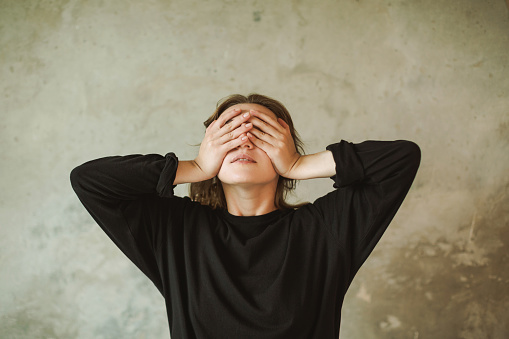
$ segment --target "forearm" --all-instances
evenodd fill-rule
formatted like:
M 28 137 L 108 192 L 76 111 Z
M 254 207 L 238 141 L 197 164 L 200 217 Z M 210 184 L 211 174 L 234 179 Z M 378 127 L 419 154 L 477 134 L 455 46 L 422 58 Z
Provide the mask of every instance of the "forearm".
M 133 200 L 150 195 L 158 195 L 162 197 L 173 196 L 173 188 L 171 184 L 175 175 L 178 162 L 177 158 L 172 152 L 163 157 L 157 154 L 118 156 L 106 157 L 87 162 L 75 168 L 71 173 L 71 183 L 79 197 L 83 200 L 94 200 L 117 201 Z
M 299 158 L 295 164 L 292 170 L 291 179 L 303 180 L 315 178 L 328 178 L 336 174 L 336 165 L 331 151 L 323 151 L 314 154 L 304 155 Z
M 344 141 L 327 146 L 327 150 L 332 152 L 336 165 L 336 175 L 333 177 L 335 182 L 334 187 L 339 188 L 362 182 L 371 185 L 376 184 L 383 190 L 393 193 L 400 190 L 407 191 L 412 182 L 420 162 L 420 149 L 415 143 L 403 140 L 391 141 L 367 141 L 357 144 Z
M 71 173 L 71 182 L 79 196 L 84 198 L 103 197 L 110 199 L 129 200 L 149 194 L 156 194 L 156 189 L 160 176 L 161 172 L 165 166 L 166 161 L 164 157 L 154 154 L 146 155 L 112 156 L 89 161 L 75 168 Z
M 197 163 L 193 160 L 189 160 L 187 161 L 179 161 L 175 179 L 173 184 L 176 185 L 180 184 L 198 182 L 206 180 L 211 179 L 210 177 L 205 174 Z

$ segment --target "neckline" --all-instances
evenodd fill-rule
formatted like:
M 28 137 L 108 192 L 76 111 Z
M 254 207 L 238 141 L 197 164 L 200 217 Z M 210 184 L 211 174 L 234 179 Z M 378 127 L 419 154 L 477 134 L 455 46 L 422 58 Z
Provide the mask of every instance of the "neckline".
M 246 241 L 260 235 L 270 226 L 274 224 L 284 215 L 291 210 L 275 210 L 266 214 L 253 216 L 237 216 L 230 213 L 225 209 L 221 209 L 221 213 L 228 226 L 227 227 L 242 241 Z
M 231 214 L 227 209 L 221 209 L 222 212 L 225 218 L 234 224 L 237 225 L 241 224 L 246 225 L 246 224 L 253 225 L 262 225 L 267 224 L 274 219 L 280 216 L 284 211 L 277 209 L 271 212 L 265 214 L 252 216 L 239 216 Z

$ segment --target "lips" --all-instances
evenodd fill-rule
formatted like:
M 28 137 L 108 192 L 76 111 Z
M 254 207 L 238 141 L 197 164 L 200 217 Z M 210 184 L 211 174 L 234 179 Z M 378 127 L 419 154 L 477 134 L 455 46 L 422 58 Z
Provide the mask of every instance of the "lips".
M 238 162 L 249 162 L 256 163 L 256 161 L 254 161 L 254 159 L 249 156 L 245 154 L 240 154 L 236 156 L 235 156 L 232 161 L 231 163 Z

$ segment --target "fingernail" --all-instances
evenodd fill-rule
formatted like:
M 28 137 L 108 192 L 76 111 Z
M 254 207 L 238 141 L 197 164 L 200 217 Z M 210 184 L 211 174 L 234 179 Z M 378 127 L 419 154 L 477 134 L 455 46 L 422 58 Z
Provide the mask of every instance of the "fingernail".
M 240 139 L 243 141 L 247 140 L 247 136 L 245 136 Z
M 249 116 L 249 112 L 248 112 L 244 114 L 243 117 L 248 117 Z
M 252 123 L 248 123 L 244 125 L 246 126 L 244 127 L 249 127 L 247 128 L 251 127 Z

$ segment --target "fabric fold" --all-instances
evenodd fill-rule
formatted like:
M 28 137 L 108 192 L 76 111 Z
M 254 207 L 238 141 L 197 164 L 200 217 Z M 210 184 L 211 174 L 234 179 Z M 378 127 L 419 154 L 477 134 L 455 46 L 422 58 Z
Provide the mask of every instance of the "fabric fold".
M 172 185 L 175 179 L 178 166 L 178 157 L 172 152 L 165 154 L 165 161 L 166 159 L 165 165 L 160 175 L 156 188 L 157 193 L 161 197 L 174 197 L 174 189 L 177 185 Z
M 334 181 L 333 188 L 342 188 L 354 184 L 361 183 L 365 177 L 363 165 L 356 153 L 353 143 L 342 140 L 342 141 L 327 146 L 326 149 L 332 152 L 336 166 L 336 174 L 330 177 Z

